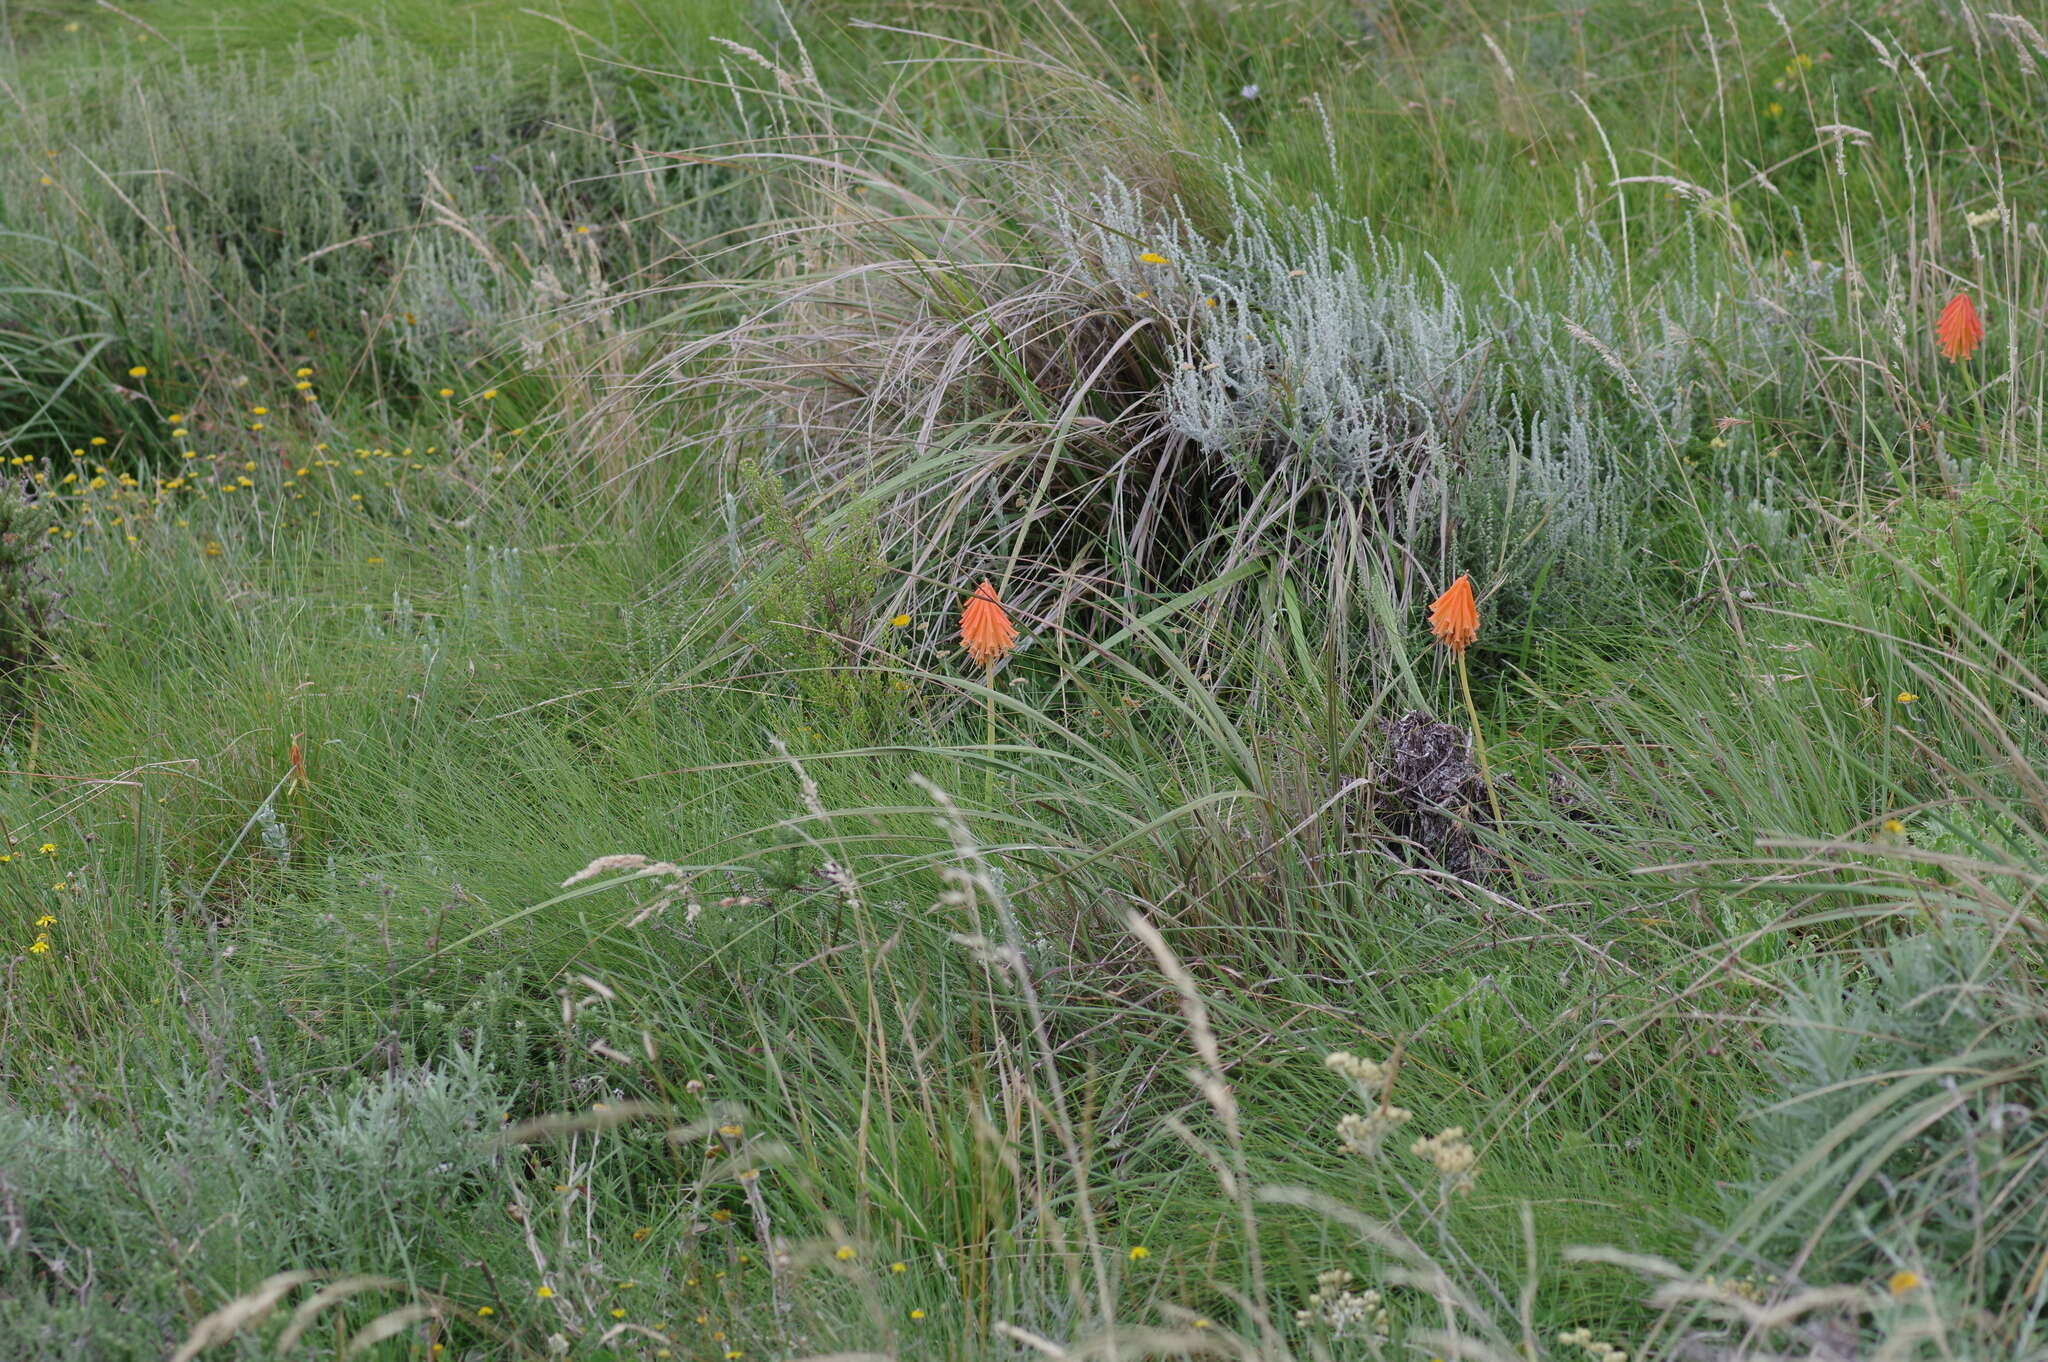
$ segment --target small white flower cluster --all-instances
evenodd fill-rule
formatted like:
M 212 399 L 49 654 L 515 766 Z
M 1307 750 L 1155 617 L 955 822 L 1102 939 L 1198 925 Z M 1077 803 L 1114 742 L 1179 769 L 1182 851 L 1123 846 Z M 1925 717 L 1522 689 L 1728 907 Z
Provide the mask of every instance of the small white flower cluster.
M 1477 1156 L 1462 1127 L 1453 1126 L 1445 1129 L 1437 1135 L 1418 1139 L 1411 1147 L 1412 1153 L 1431 1162 L 1442 1177 L 1444 1190 L 1447 1194 L 1471 1190 L 1477 1170 Z
M 1308 1298 L 1307 1306 L 1295 1313 L 1296 1323 L 1304 1327 L 1320 1324 L 1327 1326 L 1334 1337 L 1343 1337 L 1354 1331 L 1368 1330 L 1376 1337 L 1385 1337 L 1389 1332 L 1390 1320 L 1380 1292 L 1373 1289 L 1352 1291 L 1353 1274 L 1343 1269 L 1332 1269 L 1317 1276 L 1318 1290 Z
M 1347 1114 L 1340 1118 L 1336 1130 L 1337 1138 L 1346 1151 L 1367 1158 L 1377 1158 L 1387 1138 L 1412 1117 L 1412 1112 L 1397 1106 L 1387 1105 L 1376 1108 L 1367 1115 Z
M 1753 1276 L 1747 1275 L 1739 1277 L 1721 1278 L 1709 1274 L 1702 1280 L 1707 1287 L 1759 1304 L 1763 1303 L 1767 1297 L 1766 1285 Z
M 1412 1112 L 1387 1101 L 1393 1074 L 1392 1067 L 1343 1051 L 1336 1051 L 1325 1057 L 1325 1067 L 1353 1082 L 1370 1109 L 1367 1115 L 1348 1113 L 1341 1117 L 1336 1128 L 1336 1136 L 1345 1150 L 1366 1158 L 1377 1158 L 1385 1139 L 1412 1118 Z
M 1356 1083 L 1375 1094 L 1385 1083 L 1389 1075 L 1386 1067 L 1375 1061 L 1343 1051 L 1336 1051 L 1328 1055 L 1324 1062 L 1326 1068 Z
M 1593 1338 L 1590 1329 L 1580 1328 L 1574 1331 L 1561 1332 L 1556 1338 L 1560 1346 L 1580 1348 L 1592 1362 L 1629 1362 L 1629 1355 L 1627 1351 L 1605 1341 Z

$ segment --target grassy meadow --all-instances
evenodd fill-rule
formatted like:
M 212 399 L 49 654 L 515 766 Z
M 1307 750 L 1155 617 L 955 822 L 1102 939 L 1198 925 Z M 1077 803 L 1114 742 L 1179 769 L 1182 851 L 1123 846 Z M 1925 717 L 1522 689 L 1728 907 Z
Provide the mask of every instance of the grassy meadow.
M 372 2 L 0 0 L 0 1358 L 588 1359 L 1969 1360 L 2048 1358 L 2048 14 L 1937 3 L 1351 0 Z M 962 649 L 962 608 L 986 580 L 1019 636 L 989 667 Z M 1479 634 L 1455 652 L 1431 633 L 1431 604 L 1469 576 Z M 1937 319 L 1965 295 L 1982 340 Z

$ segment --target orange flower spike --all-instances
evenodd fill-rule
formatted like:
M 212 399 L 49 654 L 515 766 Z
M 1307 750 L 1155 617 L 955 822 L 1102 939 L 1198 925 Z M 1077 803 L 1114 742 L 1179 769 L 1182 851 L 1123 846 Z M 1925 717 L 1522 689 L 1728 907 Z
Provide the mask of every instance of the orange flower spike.
M 1461 575 L 1433 604 L 1430 610 L 1431 629 L 1437 640 L 1456 654 L 1461 655 L 1476 638 L 1479 630 L 1479 620 L 1469 575 Z
M 976 589 L 963 610 L 961 622 L 961 639 L 969 656 L 977 666 L 988 669 L 1013 649 L 1018 639 L 1017 631 L 1002 606 L 993 584 L 985 580 Z
M 1981 319 L 1967 293 L 1958 293 L 1944 307 L 1937 320 L 1936 333 L 1944 358 L 1958 363 L 1969 358 L 1982 342 L 1985 333 Z

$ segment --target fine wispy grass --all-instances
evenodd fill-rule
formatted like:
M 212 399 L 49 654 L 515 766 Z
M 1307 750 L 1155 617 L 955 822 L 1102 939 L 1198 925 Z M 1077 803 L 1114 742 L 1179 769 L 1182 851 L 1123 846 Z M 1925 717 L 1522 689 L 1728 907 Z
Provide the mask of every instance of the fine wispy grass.
M 2048 1347 L 2048 1073 L 2043 1073 L 2044 659 L 2043 34 L 2025 14 L 1604 4 L 1564 14 L 1403 3 L 728 7 L 68 5 L 0 10 L 0 453 L 10 478 L 0 537 L 0 1353 L 10 1357 L 1673 1359 L 2019 1358 Z M 1460 572 L 1479 586 L 1482 635 L 1467 660 L 1487 762 L 1425 607 Z M 988 673 L 958 650 L 958 605 L 983 577 L 1000 585 L 1024 644 Z M 1932 318 L 1960 290 L 1986 315 L 1985 347 L 1945 363 Z

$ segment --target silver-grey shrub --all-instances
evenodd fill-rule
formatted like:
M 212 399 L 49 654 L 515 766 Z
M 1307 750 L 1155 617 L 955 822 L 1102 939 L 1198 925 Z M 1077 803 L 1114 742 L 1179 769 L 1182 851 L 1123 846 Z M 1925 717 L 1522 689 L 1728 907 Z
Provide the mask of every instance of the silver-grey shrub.
M 434 1288 L 435 1245 L 453 1240 L 451 1225 L 474 1214 L 503 1104 L 496 1079 L 474 1057 L 460 1052 L 439 1066 L 406 1070 L 337 1093 L 309 1093 L 294 1101 L 222 1087 L 215 1077 L 191 1073 L 167 1086 L 157 1110 L 126 1127 L 80 1116 L 60 1118 L 0 1107 L 0 1195 L 13 1247 L 0 1255 L 0 1355 L 20 1359 L 166 1355 L 195 1317 L 272 1273 L 291 1268 L 408 1276 Z
M 1473 285 L 1319 203 L 1287 207 L 1239 165 L 1210 166 L 1222 188 L 1200 207 L 1113 174 L 1057 177 L 1010 162 L 962 161 L 906 133 L 869 159 L 819 134 L 810 158 L 802 118 L 779 94 L 763 93 L 783 114 L 778 141 L 731 154 L 778 178 L 788 214 L 727 284 L 733 325 L 676 345 L 659 372 L 686 378 L 676 391 L 722 410 L 713 440 L 732 469 L 749 457 L 780 473 L 806 507 L 849 514 L 856 503 L 879 503 L 883 555 L 900 570 L 872 617 L 934 606 L 984 574 L 1004 578 L 1029 618 L 1050 619 L 1093 590 L 1125 595 L 1193 587 L 1252 557 L 1270 554 L 1341 600 L 1364 577 L 1404 612 L 1465 570 L 1489 593 L 1491 619 L 1510 628 L 1541 594 L 1545 624 L 1634 607 L 1636 569 L 1680 512 L 1707 519 L 1756 502 L 1753 481 L 1693 462 L 1717 423 L 1741 417 L 1732 393 L 1761 374 L 1795 371 L 1803 313 L 1772 296 L 1767 326 L 1717 281 L 1663 269 L 1655 293 L 1633 295 L 1626 269 L 1590 234 L 1553 287 L 1514 273 Z M 1800 304 L 1828 313 L 1832 294 Z
M 1966 1312 L 1962 1330 L 2002 1338 L 2018 1357 L 2048 1346 L 2048 1286 L 2039 1267 L 2048 1253 L 2048 1029 L 2044 1031 L 2038 950 L 2025 939 L 2031 924 L 2003 930 L 1951 917 L 1929 931 L 1861 952 L 1852 962 L 1828 959 L 1798 972 L 1774 1019 L 1771 1065 L 1778 1089 L 1752 1120 L 1760 1177 L 1735 1225 L 1746 1256 L 1807 1285 L 1884 1283 L 1896 1272 L 1913 1272 L 1940 1301 L 1990 1304 L 1991 1315 Z
M 1363 507 L 1382 538 L 1383 561 L 1403 589 L 1440 585 L 1460 571 L 1473 571 L 1499 604 L 1524 602 L 1539 577 L 1560 589 L 1619 586 L 1626 580 L 1629 527 L 1643 503 L 1641 482 L 1624 491 L 1642 421 L 1609 414 L 1583 357 L 1555 344 L 1561 328 L 1532 326 L 1536 316 L 1505 288 L 1475 298 L 1426 257 L 1420 265 L 1364 223 L 1343 222 L 1321 203 L 1296 211 L 1267 202 L 1250 178 L 1232 171 L 1225 229 L 1204 234 L 1184 212 L 1159 212 L 1114 176 L 1056 218 L 1072 269 L 1094 260 L 1125 293 L 1160 300 L 1179 325 L 1176 362 L 1162 383 L 1162 401 L 1170 431 L 1228 465 L 1250 486 L 1280 488 L 1289 498 L 1316 487 Z

